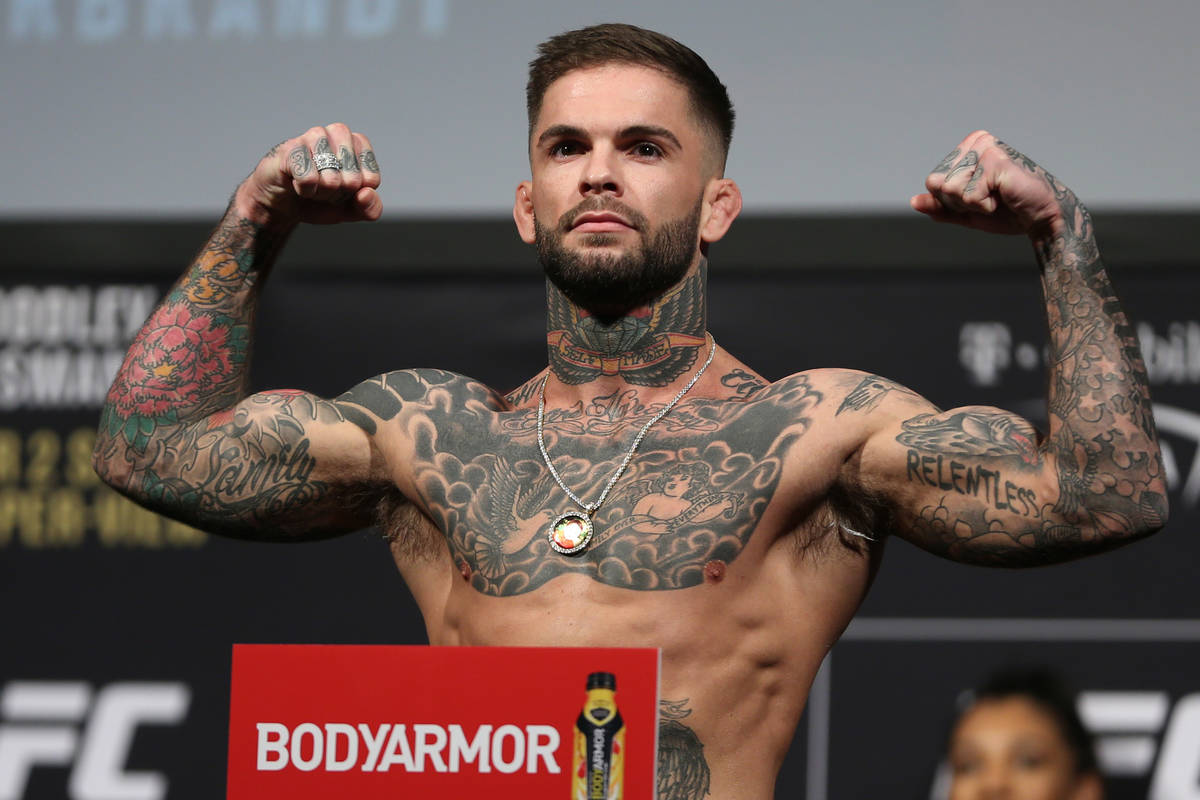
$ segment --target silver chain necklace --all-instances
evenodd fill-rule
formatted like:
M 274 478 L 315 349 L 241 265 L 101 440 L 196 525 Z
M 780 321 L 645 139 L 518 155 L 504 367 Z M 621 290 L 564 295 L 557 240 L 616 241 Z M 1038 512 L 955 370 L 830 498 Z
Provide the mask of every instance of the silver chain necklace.
M 543 431 L 545 402 L 544 389 L 549 376 L 549 371 L 539 386 L 537 422 L 537 438 L 539 449 L 545 463 L 554 479 L 567 496 L 584 511 L 569 511 L 558 516 L 551 524 L 548 530 L 548 539 L 552 548 L 559 553 L 570 554 L 583 550 L 591 541 L 593 534 L 592 517 L 605 501 L 611 490 L 626 469 L 650 428 L 670 412 L 695 384 L 711 363 L 715 354 L 715 341 L 710 339 L 710 349 L 706 361 L 674 398 L 642 427 L 622 461 L 608 481 L 598 499 L 592 503 L 586 503 L 568 488 L 556 470 L 545 447 Z

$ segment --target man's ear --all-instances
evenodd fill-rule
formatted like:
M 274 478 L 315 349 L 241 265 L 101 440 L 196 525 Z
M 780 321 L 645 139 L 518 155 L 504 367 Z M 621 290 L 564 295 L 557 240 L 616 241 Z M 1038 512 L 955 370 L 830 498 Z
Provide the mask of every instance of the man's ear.
M 518 184 L 515 193 L 513 212 L 513 217 L 520 237 L 526 244 L 533 244 L 535 240 L 535 222 L 532 199 L 532 183 L 527 180 Z
M 706 196 L 701 220 L 700 233 L 701 242 L 706 245 L 719 240 L 723 237 L 742 210 L 742 196 L 739 188 L 733 180 L 724 178 L 713 178 L 704 191 Z

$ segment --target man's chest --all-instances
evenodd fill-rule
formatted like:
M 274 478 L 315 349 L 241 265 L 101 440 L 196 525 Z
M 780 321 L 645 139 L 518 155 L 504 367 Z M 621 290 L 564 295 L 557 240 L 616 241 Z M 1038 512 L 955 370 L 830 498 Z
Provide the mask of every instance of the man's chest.
M 505 597 L 531 591 L 560 575 L 579 574 L 612 586 L 638 590 L 683 589 L 704 582 L 706 571 L 722 571 L 742 555 L 772 509 L 777 517 L 780 503 L 793 506 L 806 501 L 794 492 L 796 455 L 812 423 L 806 413 L 820 400 L 819 395 L 803 385 L 778 401 L 682 403 L 638 438 L 651 412 L 614 414 L 580 406 L 546 413 L 540 444 L 535 414 L 524 411 L 470 414 L 429 412 L 416 430 L 410 467 L 415 500 L 445 536 L 452 558 L 478 591 Z M 552 543 L 576 532 L 573 525 L 591 526 L 591 537 L 574 552 L 564 553 Z

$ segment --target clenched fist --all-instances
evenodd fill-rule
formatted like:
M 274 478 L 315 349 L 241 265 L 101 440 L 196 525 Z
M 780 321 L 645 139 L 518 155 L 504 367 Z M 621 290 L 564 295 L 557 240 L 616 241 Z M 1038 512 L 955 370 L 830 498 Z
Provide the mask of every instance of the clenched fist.
M 1076 213 L 1085 213 L 1072 192 L 1051 175 L 1028 158 L 985 131 L 976 131 L 967 136 L 933 171 L 925 181 L 927 193 L 914 196 L 910 202 L 912 207 L 937 221 L 954 223 L 995 233 L 1016 234 L 1022 233 L 1038 238 L 1058 235 L 1064 227 L 1074 226 Z
M 338 123 L 320 127 L 313 127 L 300 136 L 286 141 L 272 149 L 259 163 L 252 174 L 240 185 L 233 199 L 239 215 L 260 224 L 293 224 L 298 221 L 322 224 L 378 219 L 382 212 L 382 203 L 377 191 L 381 179 L 380 170 L 369 140 L 365 135 L 351 131 L 345 124 Z

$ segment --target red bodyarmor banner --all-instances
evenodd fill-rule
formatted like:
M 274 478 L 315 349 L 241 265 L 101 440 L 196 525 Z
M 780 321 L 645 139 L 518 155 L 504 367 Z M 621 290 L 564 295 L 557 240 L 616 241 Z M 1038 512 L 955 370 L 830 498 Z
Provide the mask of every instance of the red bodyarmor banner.
M 494 799 L 573 798 L 577 720 L 584 705 L 589 675 L 602 671 L 616 677 L 616 705 L 625 723 L 623 800 L 652 800 L 656 749 L 659 653 L 653 649 L 497 648 L 397 646 L 234 645 L 227 797 L 231 800 L 272 797 L 300 800 L 334 797 L 372 798 L 485 796 Z

